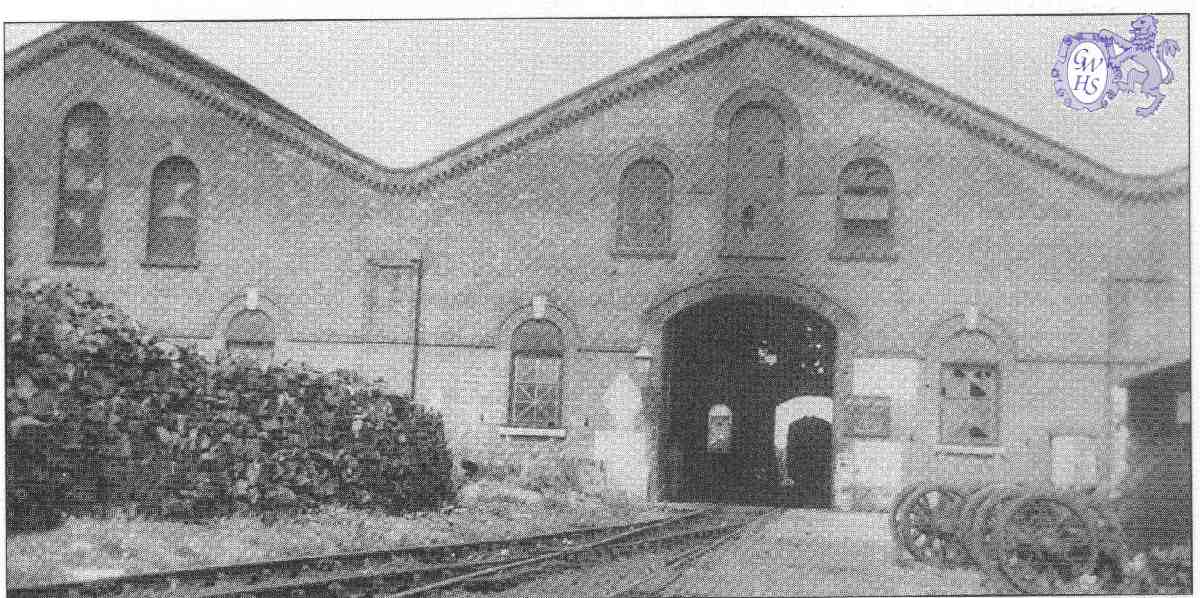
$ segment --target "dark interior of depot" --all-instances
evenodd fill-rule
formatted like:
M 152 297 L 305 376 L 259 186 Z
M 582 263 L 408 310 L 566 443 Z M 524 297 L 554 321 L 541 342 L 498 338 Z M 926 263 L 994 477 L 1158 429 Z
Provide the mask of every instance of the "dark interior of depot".
M 809 309 L 782 297 L 726 296 L 686 309 L 669 320 L 664 331 L 667 395 L 665 432 L 659 453 L 663 492 L 669 500 L 784 505 L 796 507 L 828 508 L 831 504 L 834 449 L 831 421 L 808 414 L 787 424 L 785 446 L 776 446 L 776 407 L 796 396 L 832 397 L 836 332 L 831 324 Z

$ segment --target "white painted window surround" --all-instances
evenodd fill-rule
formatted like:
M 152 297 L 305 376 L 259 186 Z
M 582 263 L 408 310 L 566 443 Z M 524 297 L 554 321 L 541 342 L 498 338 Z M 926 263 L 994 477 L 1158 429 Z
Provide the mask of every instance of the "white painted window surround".
M 1006 448 L 1003 446 L 973 446 L 967 445 L 945 444 L 940 443 L 935 445 L 935 453 L 942 454 L 955 454 L 985 456 L 1002 456 L 1006 454 Z
M 505 426 L 500 426 L 499 431 L 502 436 L 518 437 L 536 437 L 559 438 L 565 438 L 566 434 L 566 430 L 561 428 L 557 429 L 529 428 Z

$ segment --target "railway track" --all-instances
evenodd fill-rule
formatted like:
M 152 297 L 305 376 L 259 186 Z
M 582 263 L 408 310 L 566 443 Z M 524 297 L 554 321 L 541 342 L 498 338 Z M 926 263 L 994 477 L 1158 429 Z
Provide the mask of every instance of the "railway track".
M 661 567 L 650 567 L 646 573 L 628 582 L 621 584 L 620 588 L 606 596 L 606 598 L 655 598 L 662 595 L 664 591 L 681 577 L 689 567 L 704 557 L 740 537 L 752 528 L 759 528 L 772 518 L 782 513 L 785 509 L 772 509 L 742 524 L 727 532 L 714 537 L 712 541 L 700 544 L 666 560 Z
M 696 520 L 691 528 L 627 542 L 623 541 L 593 550 L 586 547 L 571 551 L 569 558 L 555 558 L 525 566 L 498 567 L 496 572 L 464 576 L 390 596 L 396 598 L 422 595 L 515 598 L 586 596 L 621 598 L 659 596 L 700 559 L 781 513 L 784 509 L 740 509 L 730 512 L 712 511 L 707 521 Z
M 263 598 L 279 596 L 290 598 L 381 596 L 480 571 L 563 554 L 582 546 L 594 548 L 612 545 L 613 550 L 620 550 L 619 542 L 629 543 L 660 529 L 671 529 L 709 516 L 706 510 L 698 509 L 663 518 L 613 526 L 594 527 L 511 539 L 466 543 L 407 547 L 390 550 L 351 553 L 124 576 L 90 581 L 7 588 L 7 596 L 15 598 L 88 598 L 119 595 L 127 597 L 164 596 Z

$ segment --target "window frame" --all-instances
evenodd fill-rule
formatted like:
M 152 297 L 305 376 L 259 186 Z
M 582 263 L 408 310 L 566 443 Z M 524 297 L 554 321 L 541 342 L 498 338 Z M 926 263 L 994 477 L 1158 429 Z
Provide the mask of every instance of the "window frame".
M 836 233 L 831 259 L 846 261 L 893 261 L 897 260 L 895 227 L 896 205 L 896 185 L 895 172 L 887 161 L 876 155 L 858 155 L 845 160 L 837 170 L 834 182 L 835 194 L 834 198 Z M 847 205 L 851 198 L 865 198 L 879 196 L 887 203 L 887 217 L 882 219 L 847 218 Z M 886 171 L 889 182 L 885 185 L 852 184 L 846 181 L 847 170 L 859 163 L 875 163 Z
M 922 419 L 923 438 L 933 445 L 935 454 L 967 454 L 993 458 L 1006 454 L 1008 448 L 1006 443 L 1014 440 L 1005 426 L 1006 394 L 1011 383 L 1006 377 L 1016 372 L 1015 359 L 1018 349 L 1007 326 L 995 316 L 977 304 L 961 304 L 945 312 L 931 323 L 926 337 L 922 373 L 922 395 L 930 415 Z M 942 441 L 942 403 L 940 393 L 942 363 L 986 365 L 995 369 L 996 382 L 994 404 L 995 443 L 990 445 L 964 444 L 947 444 Z M 977 336 L 977 341 L 964 342 L 963 335 Z
M 276 318 L 262 308 L 243 308 L 234 312 L 225 323 L 222 340 L 226 355 L 233 358 L 232 346 L 240 346 L 251 347 L 258 350 L 263 350 L 266 354 L 265 362 L 259 359 L 255 359 L 256 364 L 263 368 L 268 367 L 274 363 L 274 357 L 278 347 L 280 335 L 279 325 Z M 258 312 L 270 322 L 272 335 L 270 339 L 262 338 L 256 339 L 247 337 L 240 334 L 231 334 L 238 319 L 250 312 Z
M 939 413 L 938 432 L 938 441 L 941 445 L 979 448 L 992 448 L 1001 446 L 1001 426 L 1000 415 L 1003 377 L 1000 364 L 994 361 L 950 358 L 939 361 L 937 388 Z M 993 372 L 994 386 L 989 402 L 989 425 L 993 433 L 987 442 L 963 442 L 958 439 L 948 438 L 946 432 L 947 400 L 970 400 L 959 397 L 952 399 L 940 390 L 945 388 L 944 379 L 945 372 L 951 368 L 965 368 L 986 369 Z
M 610 154 L 604 159 L 597 183 L 597 196 L 600 202 L 606 206 L 608 255 L 616 259 L 675 259 L 677 255 L 675 234 L 676 230 L 675 202 L 686 195 L 688 172 L 669 145 L 655 138 L 643 138 Z M 639 247 L 622 242 L 620 227 L 623 216 L 623 190 L 622 183 L 626 170 L 635 163 L 642 160 L 658 162 L 665 168 L 670 178 L 670 205 L 666 206 L 666 238 L 660 247 Z
M 721 255 L 728 257 L 775 257 L 775 251 L 761 246 L 767 239 L 768 234 L 760 224 L 786 201 L 793 186 L 792 180 L 797 166 L 793 148 L 798 142 L 792 111 L 775 97 L 749 97 L 735 105 L 728 106 L 728 120 L 722 124 L 721 131 L 726 152 L 724 169 L 725 187 L 723 191 L 725 208 L 724 239 Z M 739 119 L 750 110 L 770 111 L 779 125 L 748 143 L 738 137 L 746 132 L 739 126 Z M 770 148 L 771 157 L 778 157 L 775 168 L 763 168 L 762 172 L 772 172 L 768 177 L 754 168 L 756 161 L 752 152 L 739 150 L 756 144 Z M 766 195 L 755 192 L 767 180 L 775 182 Z
M 151 174 L 146 234 L 145 252 L 142 265 L 146 267 L 171 268 L 197 268 L 200 264 L 198 257 L 199 213 L 201 201 L 202 179 L 199 169 L 192 160 L 184 156 L 174 155 L 165 158 L 157 163 Z M 185 206 L 191 213 L 189 220 L 190 230 L 185 231 L 189 238 L 183 243 L 188 246 L 186 254 L 173 255 L 161 249 L 171 245 L 162 241 L 169 240 L 164 232 L 155 228 L 158 221 L 166 220 L 159 215 L 170 205 L 159 205 L 160 181 L 167 176 L 164 171 L 172 162 L 186 164 L 194 184 L 189 205 Z
M 111 115 L 98 102 L 84 101 L 72 106 L 62 117 L 59 142 L 60 146 L 54 214 L 53 215 L 50 263 L 64 265 L 100 266 L 105 263 L 103 220 L 109 192 L 109 166 L 112 120 Z M 68 169 L 98 169 L 99 190 L 71 189 L 68 185 Z M 70 137 L 76 127 L 71 125 L 88 126 L 90 142 L 95 145 L 90 152 L 72 148 Z M 67 242 L 71 237 L 66 229 L 67 211 L 72 208 L 77 208 L 83 217 L 76 231 L 88 233 L 74 235 L 75 243 Z M 80 247 L 79 240 L 86 240 L 86 250 L 69 251 L 71 246 Z
M 706 433 L 705 453 L 712 455 L 726 455 L 734 453 L 734 414 L 732 408 L 725 403 L 715 403 L 707 410 L 705 427 Z M 724 448 L 713 442 L 715 429 L 713 423 L 715 417 L 725 417 L 728 421 L 728 433 L 725 439 Z
M 627 253 L 645 253 L 652 254 L 670 251 L 672 239 L 675 174 L 668 163 L 654 155 L 641 155 L 627 162 L 621 170 L 617 185 L 617 197 L 614 221 L 614 247 L 616 252 Z M 644 217 L 636 220 L 630 217 L 630 208 L 634 203 L 628 190 L 630 186 L 627 182 L 632 170 L 641 165 L 645 165 L 659 168 L 666 178 L 665 198 L 660 199 L 662 214 L 661 220 L 648 218 L 644 215 L 653 211 L 654 206 L 646 192 L 649 187 L 643 184 L 641 197 L 635 198 Z M 632 223 L 637 223 L 643 227 L 657 223 L 661 228 L 660 239 L 654 242 L 644 243 L 631 243 L 626 227 Z
M 508 397 L 506 406 L 505 427 L 532 430 L 566 430 L 565 402 L 566 342 L 566 333 L 558 323 L 548 318 L 526 318 L 516 325 L 509 336 L 510 342 L 508 381 Z M 547 426 L 545 422 L 517 420 L 515 410 L 517 388 L 519 384 L 532 384 L 536 386 L 549 386 L 541 382 L 517 381 L 517 365 L 520 358 L 541 359 L 555 359 L 557 363 L 555 369 L 557 376 L 556 389 L 553 408 L 557 421 Z M 553 326 L 558 336 L 558 342 L 561 347 L 560 352 L 543 349 L 514 349 L 515 339 L 523 327 L 531 323 L 544 323 Z M 530 394 L 535 404 L 530 407 L 537 414 L 538 394 Z

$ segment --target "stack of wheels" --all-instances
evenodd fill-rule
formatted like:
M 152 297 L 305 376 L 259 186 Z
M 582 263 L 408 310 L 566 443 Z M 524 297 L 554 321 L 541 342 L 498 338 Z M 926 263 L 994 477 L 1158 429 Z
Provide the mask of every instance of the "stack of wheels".
M 977 514 L 976 521 L 983 520 L 982 529 L 987 538 L 982 540 L 981 559 L 985 573 L 1015 591 L 1031 594 L 1050 594 L 1079 593 L 1079 582 L 1082 576 L 1095 573 L 1102 553 L 1098 517 L 1092 508 L 1076 494 L 1037 491 L 1027 491 L 1024 495 L 1008 499 L 992 522 Z
M 992 482 L 982 485 L 968 497 L 960 512 L 957 532 L 963 543 L 972 562 L 985 571 L 995 562 L 994 552 L 990 543 L 998 516 L 1004 505 L 1027 494 L 1029 490 L 1016 484 L 1001 482 Z
M 968 563 L 967 551 L 958 534 L 959 516 L 969 494 L 969 489 L 945 483 L 919 482 L 908 486 L 897 496 L 890 514 L 893 537 L 898 547 L 920 561 L 940 566 L 960 566 Z

